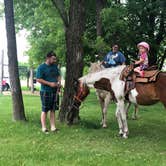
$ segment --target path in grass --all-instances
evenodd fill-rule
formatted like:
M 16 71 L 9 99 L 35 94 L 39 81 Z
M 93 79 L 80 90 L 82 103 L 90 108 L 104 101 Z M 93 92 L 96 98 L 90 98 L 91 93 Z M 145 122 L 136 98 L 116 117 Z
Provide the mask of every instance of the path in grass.
M 39 96 L 24 96 L 25 109 L 28 122 L 16 123 L 12 122 L 11 101 L 10 96 L 0 96 L 0 165 L 25 165 L 30 166 L 45 165 L 50 166 L 48 165 L 85 166 L 105 166 L 109 165 L 114 166 L 141 166 L 166 166 L 166 112 L 162 105 L 160 104 L 148 107 L 140 107 L 140 111 L 139 113 L 140 119 L 137 121 L 128 120 L 130 133 L 129 139 L 125 140 L 118 137 L 118 126 L 114 115 L 115 105 L 110 105 L 108 116 L 108 129 L 101 129 L 100 122 L 101 117 L 99 104 L 94 93 L 91 94 L 84 103 L 80 113 L 81 119 L 80 124 L 70 127 L 69 127 L 64 124 L 56 123 L 60 130 L 59 134 L 52 134 L 46 135 L 40 132 L 40 101 Z

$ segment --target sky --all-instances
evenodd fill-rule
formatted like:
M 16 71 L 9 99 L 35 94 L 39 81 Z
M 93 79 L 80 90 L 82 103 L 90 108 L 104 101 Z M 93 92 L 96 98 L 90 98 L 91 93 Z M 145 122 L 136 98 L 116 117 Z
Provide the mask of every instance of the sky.
M 27 30 L 23 30 L 21 31 L 17 34 L 16 34 L 17 50 L 18 61 L 21 62 L 28 62 L 28 56 L 25 56 L 25 51 L 28 49 L 29 45 L 26 39 L 28 32 L 25 31 Z M 7 44 L 6 35 L 5 20 L 4 18 L 0 18 L 0 55 L 3 49 L 4 51 L 4 63 L 7 64 Z M 0 0 L 1 3 L 3 1 L 1 0 Z

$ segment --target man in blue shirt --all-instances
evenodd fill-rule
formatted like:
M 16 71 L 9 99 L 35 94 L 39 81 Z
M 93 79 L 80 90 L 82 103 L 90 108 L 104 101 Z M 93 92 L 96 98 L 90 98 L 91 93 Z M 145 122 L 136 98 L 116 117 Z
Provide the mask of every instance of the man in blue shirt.
M 108 52 L 108 53 L 104 58 L 103 65 L 105 68 L 114 67 L 116 66 L 125 64 L 126 59 L 123 54 L 119 51 L 119 48 L 117 44 L 115 44 L 114 46 L 113 44 L 112 51 Z
M 42 64 L 38 67 L 36 75 L 37 81 L 37 82 L 41 83 L 41 87 L 40 94 L 42 106 L 41 120 L 42 130 L 43 132 L 48 133 L 48 129 L 46 127 L 46 122 L 47 112 L 50 111 L 50 119 L 51 131 L 55 132 L 57 129 L 55 126 L 55 110 L 58 110 L 58 90 L 60 87 L 60 79 L 61 81 L 59 70 L 56 64 L 55 65 L 56 59 L 56 54 L 52 51 L 47 54 L 45 63 Z

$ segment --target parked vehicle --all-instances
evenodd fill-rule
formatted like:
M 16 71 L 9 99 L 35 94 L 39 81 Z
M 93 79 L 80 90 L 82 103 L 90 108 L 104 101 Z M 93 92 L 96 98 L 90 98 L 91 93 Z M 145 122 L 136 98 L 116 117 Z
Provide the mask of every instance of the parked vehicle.
M 10 86 L 8 81 L 7 80 L 3 80 L 2 83 L 2 91 L 6 91 L 10 90 Z

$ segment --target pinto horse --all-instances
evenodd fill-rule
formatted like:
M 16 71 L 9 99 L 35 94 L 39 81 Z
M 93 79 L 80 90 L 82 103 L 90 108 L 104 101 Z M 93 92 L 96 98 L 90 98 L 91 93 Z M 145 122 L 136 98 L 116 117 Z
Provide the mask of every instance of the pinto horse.
M 79 107 L 81 104 L 81 103 L 86 97 L 89 93 L 89 87 L 93 86 L 91 85 L 95 86 L 96 89 L 100 89 L 105 90 L 110 92 L 112 97 L 115 99 L 113 100 L 120 99 L 122 98 L 120 97 L 125 95 L 124 94 L 123 88 L 125 84 L 124 82 L 119 79 L 121 72 L 124 68 L 126 66 L 122 65 L 124 66 L 119 66 L 114 68 L 104 69 L 95 73 L 90 73 L 85 76 L 81 77 L 78 81 L 75 81 L 76 93 L 76 94 L 73 99 L 73 101 L 69 109 L 69 111 L 67 115 L 67 120 L 69 124 L 72 123 L 73 123 L 73 119 L 74 115 L 75 114 L 79 111 Z M 119 109 L 120 104 L 119 101 L 117 105 Z M 126 112 L 124 108 L 122 112 Z M 117 110 L 119 110 L 118 108 Z
M 107 127 L 106 120 L 107 115 L 107 111 L 109 104 L 112 99 L 112 97 L 110 91 L 103 90 L 99 89 L 96 88 L 96 93 L 98 97 L 100 104 L 102 112 L 102 120 L 101 125 L 102 123 L 103 128 Z M 94 73 L 98 71 L 100 71 L 104 69 L 105 69 L 101 64 L 101 62 L 99 61 L 95 63 L 91 63 L 89 70 L 89 73 Z M 134 104 L 135 108 L 132 115 L 132 119 L 135 120 L 138 118 L 138 105 L 136 104 Z M 128 102 L 127 101 L 126 112 L 128 118 L 128 112 L 131 105 L 131 104 L 132 103 Z M 102 83 L 101 80 L 100 83 Z
M 107 112 L 109 104 L 112 98 L 112 97 L 109 91 L 98 89 L 96 89 L 96 94 L 98 98 L 101 108 L 102 116 L 101 124 L 103 128 L 106 128 L 107 126 Z M 102 66 L 100 61 L 99 61 L 95 63 L 91 63 L 89 70 L 89 73 L 96 73 L 94 72 L 100 71 L 106 68 L 103 67 L 105 66 Z
M 80 100 L 80 105 L 83 98 L 84 101 L 85 97 L 89 94 L 88 84 L 92 84 L 97 88 L 106 90 L 113 94 L 116 99 L 116 104 L 117 106 L 116 111 L 116 115 L 119 127 L 119 134 L 124 138 L 128 138 L 128 132 L 129 134 L 124 101 L 125 103 L 125 82 L 121 80 L 120 79 L 120 75 L 125 66 L 120 66 L 112 68 L 105 70 L 104 70 L 91 74 L 89 74 L 80 78 L 78 83 L 77 86 L 77 91 L 75 99 L 76 99 L 76 97 L 78 102 Z M 160 72 L 158 75 L 157 79 L 155 82 L 147 83 L 136 83 L 135 88 L 130 91 L 129 96 L 129 101 L 135 104 L 142 105 L 150 105 L 154 104 L 158 102 L 162 102 L 166 109 L 166 87 L 165 89 L 166 81 L 166 72 Z M 98 84 L 101 82 L 105 82 L 106 83 Z M 81 96 L 81 100 L 80 99 L 79 96 Z M 73 109 L 70 110 L 73 111 Z

